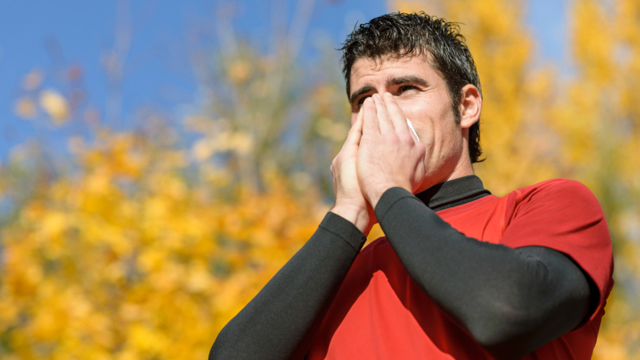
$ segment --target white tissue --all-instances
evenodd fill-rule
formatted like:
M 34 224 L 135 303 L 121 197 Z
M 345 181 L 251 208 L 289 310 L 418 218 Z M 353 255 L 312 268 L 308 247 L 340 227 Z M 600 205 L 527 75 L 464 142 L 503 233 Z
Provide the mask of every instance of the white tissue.
M 407 123 L 408 125 L 411 130 L 415 136 L 418 141 L 420 141 L 420 140 L 413 126 L 412 125 L 411 121 L 407 118 L 406 117 Z

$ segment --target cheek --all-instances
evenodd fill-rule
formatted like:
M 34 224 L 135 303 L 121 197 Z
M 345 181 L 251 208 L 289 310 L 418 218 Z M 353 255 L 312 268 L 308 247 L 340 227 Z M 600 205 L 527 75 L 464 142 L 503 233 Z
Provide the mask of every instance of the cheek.
M 397 101 L 397 103 L 400 108 L 405 116 L 412 120 L 422 118 L 425 116 L 425 105 L 417 102 L 403 101 Z
M 440 129 L 441 135 L 441 139 L 444 157 L 452 157 L 456 158 L 459 157 L 462 149 L 462 137 L 460 128 L 455 124 L 455 120 L 452 118 L 447 120 L 447 123 L 442 125 Z
M 418 117 L 428 117 L 437 119 L 443 116 L 450 105 L 449 103 L 444 103 L 441 99 L 431 96 L 420 96 L 422 97 L 405 98 L 407 99 L 401 97 L 396 99 L 398 105 L 402 110 L 405 115 L 411 119 L 411 116 Z

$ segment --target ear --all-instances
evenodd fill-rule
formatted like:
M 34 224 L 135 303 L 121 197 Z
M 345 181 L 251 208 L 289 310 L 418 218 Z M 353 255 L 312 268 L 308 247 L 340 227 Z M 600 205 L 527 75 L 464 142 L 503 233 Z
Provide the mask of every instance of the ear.
M 468 84 L 462 88 L 462 94 L 459 106 L 461 118 L 460 125 L 462 129 L 467 129 L 477 122 L 479 119 L 482 107 L 482 99 L 479 90 L 474 85 Z

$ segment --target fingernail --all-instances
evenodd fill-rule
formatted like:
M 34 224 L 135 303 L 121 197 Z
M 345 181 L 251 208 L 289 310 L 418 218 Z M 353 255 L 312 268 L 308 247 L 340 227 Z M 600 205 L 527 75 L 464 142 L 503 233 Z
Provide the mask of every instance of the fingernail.
M 392 98 L 392 94 L 388 92 L 385 92 L 384 95 L 385 96 L 388 98 Z

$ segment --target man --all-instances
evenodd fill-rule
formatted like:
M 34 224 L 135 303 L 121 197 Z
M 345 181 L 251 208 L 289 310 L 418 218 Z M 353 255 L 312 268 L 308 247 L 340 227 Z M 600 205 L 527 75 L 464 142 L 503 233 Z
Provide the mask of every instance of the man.
M 591 359 L 605 302 L 612 286 L 612 252 L 607 225 L 597 200 L 583 185 L 569 180 L 552 180 L 518 190 L 500 199 L 490 194 L 473 173 L 472 164 L 480 156 L 478 122 L 482 105 L 480 86 L 473 59 L 455 25 L 428 15 L 395 13 L 376 18 L 354 30 L 342 48 L 347 91 L 352 108 L 351 129 L 331 168 L 334 179 L 336 202 L 310 240 L 263 289 L 222 331 L 211 349 L 210 358 L 223 359 L 537 359 Z M 366 235 L 377 218 L 386 236 L 361 250 Z M 414 135 L 407 118 L 416 130 Z

